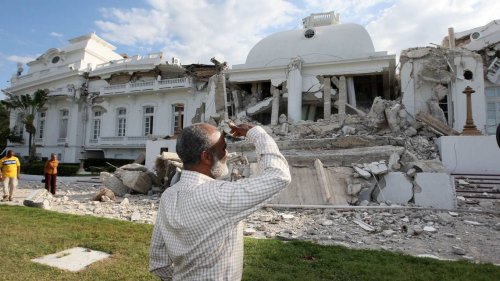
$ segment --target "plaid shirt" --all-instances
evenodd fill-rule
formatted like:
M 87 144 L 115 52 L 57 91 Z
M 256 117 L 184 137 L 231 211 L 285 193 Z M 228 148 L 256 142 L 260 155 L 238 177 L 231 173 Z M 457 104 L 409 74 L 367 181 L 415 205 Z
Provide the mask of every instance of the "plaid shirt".
M 291 179 L 287 161 L 281 154 L 274 140 L 260 127 L 256 126 L 248 131 L 247 136 L 249 140 L 255 144 L 259 167 L 261 172 L 259 176 L 232 182 L 216 180 L 197 172 L 184 170 L 178 183 L 167 189 L 161 197 L 157 218 L 153 232 L 150 253 L 150 270 L 164 280 L 240 280 L 242 276 L 243 264 L 243 245 L 242 220 L 263 206 L 265 202 L 289 184 Z

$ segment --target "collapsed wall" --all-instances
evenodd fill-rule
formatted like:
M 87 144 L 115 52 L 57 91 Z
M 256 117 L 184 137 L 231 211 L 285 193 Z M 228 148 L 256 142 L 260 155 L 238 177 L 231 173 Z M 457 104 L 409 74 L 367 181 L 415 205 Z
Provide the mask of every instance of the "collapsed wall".
M 389 101 L 376 97 L 368 114 L 364 116 L 347 114 L 344 119 L 334 113 L 329 120 L 307 121 L 288 123 L 285 115 L 280 116 L 280 124 L 273 126 L 263 126 L 266 131 L 274 137 L 281 151 L 289 163 L 292 175 L 292 184 L 275 197 L 270 203 L 285 205 L 355 205 L 386 204 L 415 204 L 421 206 L 454 209 L 456 205 L 453 180 L 440 161 L 436 141 L 443 133 L 423 122 L 417 120 L 409 121 L 407 109 L 397 101 Z M 258 174 L 252 145 L 243 141 L 228 143 L 228 150 L 247 156 L 250 163 L 250 177 Z M 223 122 L 220 127 L 227 128 Z M 438 187 L 434 186 L 436 182 L 440 183 Z

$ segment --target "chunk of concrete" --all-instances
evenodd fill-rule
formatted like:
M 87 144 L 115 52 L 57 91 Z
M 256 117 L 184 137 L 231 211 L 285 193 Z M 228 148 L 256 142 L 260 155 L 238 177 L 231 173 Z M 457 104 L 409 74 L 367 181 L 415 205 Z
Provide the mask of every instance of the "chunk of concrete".
M 149 170 L 143 165 L 136 163 L 130 163 L 132 164 L 127 164 L 120 167 L 120 169 L 131 171 L 140 171 L 145 172 Z
M 76 247 L 53 254 L 48 255 L 38 258 L 33 259 L 31 261 L 65 270 L 76 272 L 86 268 L 86 267 L 95 262 L 106 258 L 110 256 L 109 254 L 102 252 L 88 249 L 80 247 Z
M 122 183 L 122 181 L 112 174 L 107 172 L 101 172 L 100 175 L 100 179 L 104 186 L 108 188 L 113 191 L 114 194 L 118 196 L 123 196 L 127 193 L 129 192 L 129 188 Z
M 152 187 L 152 181 L 150 177 L 149 177 L 147 173 L 136 171 L 123 171 L 121 174 L 121 179 L 124 185 L 133 190 L 143 194 L 147 194 L 148 192 Z
M 45 189 L 39 189 L 34 191 L 23 201 L 23 205 L 30 207 L 34 207 L 38 208 L 49 209 L 51 208 L 51 203 L 53 196 Z
M 389 157 L 388 166 L 389 171 L 393 171 L 400 170 L 401 166 L 399 162 L 400 158 L 400 156 L 398 153 L 394 153 Z
M 451 209 L 456 209 L 457 203 L 454 181 L 450 175 L 446 173 L 416 173 L 414 182 L 415 186 L 414 194 L 415 204 L 419 206 L 436 208 Z
M 357 173 L 362 177 L 365 179 L 369 179 L 371 178 L 371 174 L 363 169 L 357 167 L 353 167 L 356 173 Z
M 378 175 L 385 174 L 388 172 L 388 167 L 383 163 L 374 162 L 369 164 L 365 167 L 374 175 Z
M 379 183 L 380 189 L 376 188 L 375 187 L 374 196 L 378 202 L 382 202 L 389 201 L 393 203 L 403 204 L 407 204 L 409 200 L 413 197 L 413 186 L 409 179 L 401 172 L 389 172 L 388 174 L 384 175 L 382 179 Z
M 418 172 L 422 172 L 427 173 L 427 172 L 434 173 L 446 173 L 447 171 L 446 167 L 444 166 L 442 162 L 436 159 L 432 159 L 430 160 L 420 160 L 412 162 L 408 162 L 406 165 L 407 170 L 413 168 L 417 170 Z

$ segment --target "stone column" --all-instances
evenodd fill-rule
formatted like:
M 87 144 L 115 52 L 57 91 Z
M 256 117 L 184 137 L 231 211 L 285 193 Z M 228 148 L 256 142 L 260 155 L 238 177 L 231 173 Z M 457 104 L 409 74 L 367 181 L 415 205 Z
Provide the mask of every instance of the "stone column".
M 240 107 L 241 107 L 241 105 L 239 91 L 234 89 L 231 91 L 232 95 L 234 107 L 234 110 L 233 115 L 236 116 L 238 115 Z
M 287 81 L 288 93 L 288 121 L 294 123 L 301 120 L 302 110 L 302 79 L 301 70 L 302 60 L 298 57 L 294 57 L 296 58 L 292 58 L 288 66 L 288 77 Z
M 471 87 L 467 86 L 462 93 L 466 94 L 466 104 L 467 112 L 466 123 L 463 130 L 462 135 L 467 135 L 471 136 L 478 135 L 482 135 L 480 131 L 478 130 L 474 124 L 472 114 L 472 109 L 471 94 L 475 92 Z
M 216 74 L 214 78 L 215 80 L 215 109 L 217 113 L 224 112 L 226 111 L 226 106 L 225 85 L 225 79 L 223 74 Z
M 346 112 L 345 110 L 345 106 L 347 101 L 347 93 L 346 78 L 345 76 L 341 76 L 339 80 L 339 91 L 338 110 L 339 119 L 342 123 L 344 121 Z
M 331 81 L 330 77 L 324 77 L 323 88 L 324 109 L 324 120 L 329 120 L 331 116 Z
M 280 99 L 280 95 L 279 88 L 278 90 L 275 86 L 271 85 L 271 91 L 273 98 L 272 104 L 271 121 L 271 125 L 273 125 L 273 126 L 278 124 L 279 112 Z
M 354 107 L 356 107 L 356 100 L 354 82 L 353 77 L 347 77 L 347 86 L 348 104 L 349 104 Z

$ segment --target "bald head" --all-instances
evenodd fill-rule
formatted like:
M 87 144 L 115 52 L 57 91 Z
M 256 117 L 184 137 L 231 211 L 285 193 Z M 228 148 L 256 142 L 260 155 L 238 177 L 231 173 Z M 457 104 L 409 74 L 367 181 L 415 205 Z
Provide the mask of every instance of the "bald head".
M 200 157 L 203 151 L 209 151 L 212 146 L 217 143 L 221 136 L 221 134 L 217 128 L 207 123 L 197 123 L 185 128 L 177 139 L 176 150 L 185 167 L 191 167 L 197 165 L 200 161 Z

